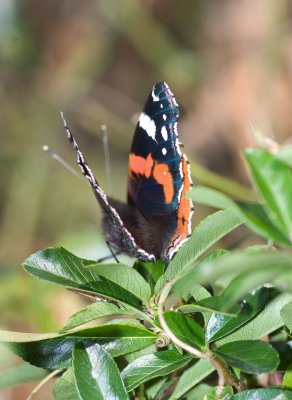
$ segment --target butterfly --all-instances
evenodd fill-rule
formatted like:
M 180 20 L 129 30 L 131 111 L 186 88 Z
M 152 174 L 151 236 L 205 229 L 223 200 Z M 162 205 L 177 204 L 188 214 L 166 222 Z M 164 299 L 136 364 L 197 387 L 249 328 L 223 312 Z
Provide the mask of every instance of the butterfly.
M 136 126 L 129 156 L 128 183 L 127 203 L 108 197 L 98 183 L 86 161 L 62 113 L 63 122 L 68 138 L 76 152 L 78 165 L 90 184 L 103 213 L 103 220 L 102 225 L 106 241 L 118 251 L 140 259 L 144 261 L 153 261 L 160 259 L 167 263 L 189 237 L 191 233 L 191 219 L 193 211 L 192 201 L 186 195 L 192 185 L 189 163 L 186 156 L 182 151 L 182 146 L 178 138 L 177 123 L 179 116 L 179 108 L 174 96 L 166 83 L 162 81 L 155 85 L 149 95 Z

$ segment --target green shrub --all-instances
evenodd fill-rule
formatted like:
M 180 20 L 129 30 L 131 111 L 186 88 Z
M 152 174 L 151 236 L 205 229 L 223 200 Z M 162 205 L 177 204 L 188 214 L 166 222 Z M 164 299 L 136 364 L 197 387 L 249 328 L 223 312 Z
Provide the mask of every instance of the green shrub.
M 35 253 L 24 262 L 23 267 L 27 272 L 40 278 L 63 286 L 92 299 L 92 303 L 69 318 L 61 330 L 52 334 L 28 334 L 0 331 L 0 340 L 27 363 L 0 374 L 0 387 L 56 376 L 53 396 L 58 400 L 71 399 L 189 399 L 216 399 L 253 400 L 292 399 L 292 255 L 292 173 L 291 168 L 292 150 L 286 147 L 276 154 L 260 149 L 249 149 L 244 152 L 258 200 L 253 202 L 236 201 L 214 189 L 198 186 L 191 191 L 194 202 L 222 209 L 204 219 L 194 230 L 190 239 L 178 252 L 165 270 L 162 262 L 147 263 L 137 260 L 133 266 L 117 264 L 104 264 L 79 258 L 62 248 L 50 248 Z M 249 233 L 265 238 L 266 244 L 230 251 L 214 247 L 222 237 L 243 224 L 250 228 Z M 94 325 L 90 327 L 83 325 L 93 321 Z

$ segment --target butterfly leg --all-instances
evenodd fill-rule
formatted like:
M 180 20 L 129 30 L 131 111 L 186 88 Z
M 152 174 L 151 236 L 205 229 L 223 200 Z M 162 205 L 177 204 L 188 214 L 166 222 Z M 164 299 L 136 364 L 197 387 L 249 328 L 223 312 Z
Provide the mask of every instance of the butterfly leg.
M 103 257 L 97 260 L 98 263 L 102 262 L 109 259 L 114 258 L 117 263 L 120 263 L 117 257 L 117 255 L 121 254 L 123 252 L 119 251 L 114 251 L 112 247 L 108 241 L 106 241 L 107 246 L 111 254 Z

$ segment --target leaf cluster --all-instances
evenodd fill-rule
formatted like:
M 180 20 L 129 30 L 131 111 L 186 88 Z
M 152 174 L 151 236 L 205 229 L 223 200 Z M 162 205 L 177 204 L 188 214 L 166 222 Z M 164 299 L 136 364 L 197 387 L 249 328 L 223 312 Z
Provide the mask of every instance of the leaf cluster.
M 219 210 L 208 216 L 197 226 L 188 242 L 181 248 L 166 269 L 161 261 L 147 263 L 137 260 L 134 265 L 106 264 L 80 258 L 60 247 L 46 249 L 33 254 L 24 262 L 23 267 L 29 274 L 62 286 L 91 299 L 91 303 L 70 317 L 58 332 L 46 334 L 29 334 L 0 331 L 0 341 L 26 362 L 0 374 L 0 387 L 41 379 L 51 374 L 58 377 L 54 386 L 55 400 L 120 399 L 175 400 L 220 399 L 249 400 L 292 399 L 292 292 L 292 259 L 291 255 L 292 237 L 292 173 L 288 149 L 276 155 L 261 149 L 249 149 L 244 152 L 258 200 L 253 202 L 237 201 L 213 189 L 199 186 L 190 193 L 195 202 L 209 205 Z M 267 244 L 229 251 L 218 246 L 220 239 L 241 225 L 246 225 L 250 234 L 264 239 Z M 276 377 L 281 379 L 275 387 Z

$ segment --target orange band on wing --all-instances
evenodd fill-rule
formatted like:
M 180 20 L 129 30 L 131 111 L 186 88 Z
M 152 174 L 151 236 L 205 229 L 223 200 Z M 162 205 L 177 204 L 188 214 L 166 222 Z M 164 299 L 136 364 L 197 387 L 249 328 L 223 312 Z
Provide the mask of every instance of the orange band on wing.
M 146 178 L 149 178 L 151 175 L 154 164 L 154 161 L 151 154 L 149 153 L 145 161 L 145 169 L 144 173 Z
M 150 177 L 154 163 L 154 161 L 150 153 L 146 159 L 140 156 L 131 153 L 129 157 L 129 173 L 134 173 L 138 175 L 144 175 L 148 178 Z
M 136 155 L 132 153 L 129 159 L 129 174 L 133 173 L 135 174 L 144 176 L 148 179 L 152 175 L 156 182 L 163 186 L 163 191 L 166 204 L 172 201 L 174 194 L 173 179 L 167 164 L 156 164 L 150 152 L 146 159 L 140 156 Z
M 182 161 L 182 168 L 183 174 L 184 184 L 178 209 L 178 222 L 177 231 L 181 236 L 181 238 L 186 238 L 189 233 L 189 218 L 192 211 L 192 200 L 185 198 L 186 193 L 188 192 L 191 187 L 192 183 L 189 172 L 189 166 L 184 155 Z
M 144 175 L 146 159 L 140 156 L 138 156 L 134 154 L 130 154 L 129 159 L 129 171 L 133 173 L 138 174 Z
M 166 203 L 168 203 L 172 201 L 174 195 L 174 191 L 173 180 L 171 173 L 169 172 L 169 168 L 167 164 L 156 164 L 153 171 L 153 176 L 156 181 L 163 186 L 163 190 L 165 198 Z

